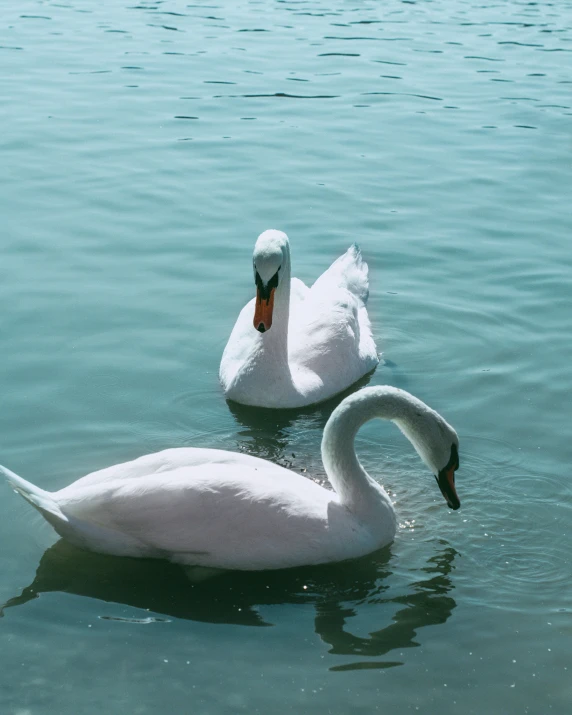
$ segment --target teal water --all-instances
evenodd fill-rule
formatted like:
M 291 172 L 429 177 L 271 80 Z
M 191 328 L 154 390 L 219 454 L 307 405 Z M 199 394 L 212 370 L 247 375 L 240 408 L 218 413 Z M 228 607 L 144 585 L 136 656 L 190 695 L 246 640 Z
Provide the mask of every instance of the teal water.
M 291 238 L 294 274 L 309 283 L 356 239 L 371 269 L 370 316 L 384 361 L 369 383 L 401 386 L 430 403 L 455 426 L 461 438 L 460 511 L 451 513 L 411 447 L 391 424 L 369 424 L 357 439 L 360 458 L 395 497 L 401 527 L 392 547 L 356 563 L 281 573 L 233 574 L 192 586 L 174 566 L 84 554 L 64 544 L 26 503 L 0 484 L 0 603 L 8 603 L 0 623 L 0 711 L 9 715 L 163 713 L 569 713 L 572 706 L 572 594 L 571 371 L 572 3 L 334 0 L 107 2 L 4 2 L 0 31 L 1 277 L 0 461 L 46 489 L 57 489 L 90 471 L 166 447 L 187 445 L 244 450 L 324 479 L 319 453 L 321 430 L 334 404 L 298 413 L 265 415 L 225 404 L 217 379 L 219 359 L 240 307 L 253 295 L 251 252 L 257 235 L 269 226 L 285 230 Z

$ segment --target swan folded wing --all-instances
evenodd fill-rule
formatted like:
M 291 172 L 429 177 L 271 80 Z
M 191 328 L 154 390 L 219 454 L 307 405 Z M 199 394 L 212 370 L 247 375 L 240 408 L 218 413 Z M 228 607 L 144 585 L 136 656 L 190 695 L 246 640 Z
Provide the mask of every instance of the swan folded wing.
M 366 310 L 359 303 L 355 296 L 345 289 L 339 288 L 325 300 L 320 294 L 316 300 L 312 294 L 306 301 L 304 312 L 300 314 L 289 347 L 290 362 L 310 369 L 322 376 L 337 376 L 346 386 L 377 365 L 378 359 Z
M 355 243 L 341 256 L 315 281 L 310 290 L 314 296 L 328 296 L 334 294 L 339 290 L 346 290 L 353 295 L 363 304 L 367 303 L 369 291 L 368 264 L 363 260 L 359 247 Z
M 376 367 L 379 362 L 380 357 L 377 351 L 377 347 L 373 336 L 370 319 L 365 305 L 361 305 L 358 310 L 358 321 L 360 329 L 360 333 L 359 352 L 360 358 L 366 366 L 366 372 Z
M 295 565 L 302 554 L 322 548 L 327 541 L 329 503 L 337 500 L 335 494 L 325 491 L 309 480 L 292 473 L 281 485 L 258 470 L 242 468 L 238 477 L 233 477 L 225 465 L 175 469 L 171 472 L 91 486 L 69 488 L 57 493 L 59 506 L 79 533 L 74 540 L 92 549 L 127 555 L 162 556 L 181 563 L 248 569 Z M 89 543 L 94 537 L 98 543 Z
M 74 487 L 82 487 L 139 478 L 170 471 L 183 467 L 195 467 L 213 464 L 223 464 L 240 468 L 244 466 L 255 469 L 263 467 L 267 472 L 270 468 L 280 473 L 287 471 L 282 467 L 269 463 L 262 459 L 245 454 L 225 450 L 194 448 L 172 448 L 143 456 L 128 462 L 120 463 L 104 469 L 93 472 L 78 480 L 74 483 Z
M 257 334 L 253 326 L 253 321 L 255 309 L 255 297 L 247 303 L 241 311 L 237 319 L 223 353 L 220 368 L 220 377 L 222 381 L 228 378 L 227 373 L 232 370 L 233 365 L 241 365 L 251 356 L 252 352 L 256 345 L 256 338 Z
M 379 361 L 365 304 L 368 296 L 368 265 L 363 261 L 358 247 L 354 244 L 317 279 L 291 322 L 293 332 L 289 351 L 291 360 L 320 374 L 337 373 L 341 380 L 344 375 L 346 381 L 356 379 L 375 367 Z
M 295 277 L 291 279 L 291 290 L 290 299 L 292 304 L 293 301 L 302 303 L 310 294 L 310 288 L 303 283 L 303 281 Z

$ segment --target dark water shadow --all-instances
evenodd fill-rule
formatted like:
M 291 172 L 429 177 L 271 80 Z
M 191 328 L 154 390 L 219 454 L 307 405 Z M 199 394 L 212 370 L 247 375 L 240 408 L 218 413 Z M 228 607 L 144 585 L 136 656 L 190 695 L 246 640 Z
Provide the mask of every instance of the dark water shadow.
M 400 665 L 401 661 L 375 660 L 393 651 L 418 646 L 417 631 L 426 626 L 444 623 L 450 616 L 456 604 L 450 593 L 453 587 L 450 576 L 456 551 L 443 542 L 436 553 L 419 572 L 422 576 L 406 586 L 407 594 L 389 595 L 392 555 L 389 547 L 365 558 L 339 564 L 264 572 L 227 572 L 200 583 L 191 583 L 182 568 L 164 561 L 115 557 L 85 552 L 61 540 L 44 553 L 32 583 L 0 608 L 0 616 L 6 616 L 8 609 L 23 605 L 43 594 L 57 592 L 86 597 L 145 611 L 131 614 L 104 615 L 99 618 L 137 624 L 182 619 L 212 623 L 258 627 L 273 626 L 260 612 L 262 607 L 283 604 L 313 605 L 315 609 L 315 631 L 330 648 L 330 654 L 361 657 L 369 659 L 335 666 L 330 670 L 346 670 L 364 668 L 385 668 Z M 386 624 L 367 636 L 356 636 L 347 629 L 348 623 L 365 605 L 376 608 L 376 617 Z
M 310 430 L 320 435 L 332 412 L 344 398 L 369 384 L 375 370 L 373 370 L 347 389 L 324 402 L 302 408 L 281 410 L 248 406 L 227 400 L 227 405 L 237 423 L 238 429 L 236 437 L 237 450 L 289 467 L 293 466 L 288 454 L 292 453 L 292 432 L 303 433 Z

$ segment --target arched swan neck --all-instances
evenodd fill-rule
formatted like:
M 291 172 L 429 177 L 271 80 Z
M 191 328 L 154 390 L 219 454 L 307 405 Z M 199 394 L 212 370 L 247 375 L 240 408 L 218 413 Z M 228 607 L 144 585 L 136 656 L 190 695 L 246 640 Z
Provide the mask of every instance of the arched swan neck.
M 427 409 L 425 405 L 409 394 L 392 387 L 378 387 L 361 390 L 345 400 L 333 412 L 324 430 L 322 445 L 322 459 L 328 478 L 339 496 L 342 503 L 353 509 L 365 508 L 370 500 L 372 489 L 379 491 L 379 487 L 369 476 L 359 461 L 355 449 L 355 437 L 361 426 L 375 417 L 396 422 L 417 449 L 411 431 L 406 428 L 412 423 L 410 414 L 415 408 L 417 403 Z

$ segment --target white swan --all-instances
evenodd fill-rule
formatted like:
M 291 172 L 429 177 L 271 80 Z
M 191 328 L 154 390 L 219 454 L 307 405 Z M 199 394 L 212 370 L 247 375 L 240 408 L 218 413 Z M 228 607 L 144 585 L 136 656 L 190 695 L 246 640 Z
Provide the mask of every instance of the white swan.
M 309 288 L 297 278 L 291 278 L 289 238 L 282 231 L 268 230 L 259 236 L 255 246 L 253 260 L 257 295 L 241 311 L 224 351 L 220 367 L 220 380 L 226 397 L 242 404 L 274 408 L 289 408 L 300 407 L 323 401 L 347 388 L 376 367 L 379 361 L 366 308 L 368 293 L 368 269 L 355 243 Z
M 218 450 L 183 448 L 166 450 L 89 474 L 56 493 L 47 493 L 0 466 L 11 485 L 44 516 L 60 535 L 77 546 L 98 552 L 135 557 L 161 557 L 180 564 L 221 569 L 262 570 L 334 562 L 365 555 L 389 543 L 395 535 L 396 519 L 392 503 L 383 488 L 366 473 L 355 454 L 354 439 L 361 424 L 377 416 L 394 421 L 405 434 L 436 477 L 441 490 L 452 510 L 461 506 L 454 486 L 454 473 L 458 466 L 458 439 L 455 431 L 439 414 L 408 393 L 392 387 L 367 387 L 346 398 L 333 412 L 325 428 L 322 443 L 322 459 L 334 492 L 296 473 L 260 459 L 241 454 Z

